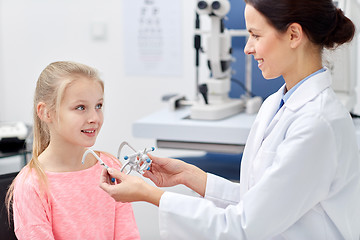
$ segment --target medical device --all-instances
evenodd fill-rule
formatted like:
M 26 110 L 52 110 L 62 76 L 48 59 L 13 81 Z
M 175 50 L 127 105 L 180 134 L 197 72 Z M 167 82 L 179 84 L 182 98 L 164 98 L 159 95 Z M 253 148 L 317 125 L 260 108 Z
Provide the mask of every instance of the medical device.
M 239 99 L 232 99 L 228 96 L 230 91 L 232 75 L 232 70 L 231 65 L 234 60 L 232 53 L 232 37 L 248 37 L 248 33 L 245 29 L 241 30 L 234 30 L 226 29 L 224 25 L 224 19 L 230 10 L 230 2 L 227 0 L 197 0 L 196 11 L 197 13 L 195 31 L 194 46 L 196 50 L 196 74 L 197 96 L 199 92 L 203 98 L 199 100 L 196 96 L 196 100 L 192 102 L 185 100 L 183 96 L 177 95 L 170 99 L 171 108 L 175 110 L 178 106 L 191 105 L 190 114 L 190 119 L 213 120 L 222 119 L 236 114 L 245 110 L 249 113 L 256 113 L 260 107 L 263 98 L 250 96 L 249 94 L 244 95 Z M 199 85 L 199 74 L 198 70 L 199 62 L 199 51 L 207 53 L 207 61 L 211 76 Z M 248 94 L 251 91 L 251 56 L 246 56 L 246 82 L 245 87 Z M 200 20 L 199 15 L 204 15 L 209 16 L 211 24 L 210 31 L 202 31 L 200 28 Z M 201 46 L 201 35 L 206 35 L 205 46 Z
M 133 171 L 135 171 L 143 175 L 145 170 L 150 170 L 150 166 L 152 162 L 150 158 L 147 156 L 147 152 L 148 153 L 155 150 L 155 148 L 154 147 L 142 150 L 137 151 L 129 144 L 125 141 L 120 144 L 118 151 L 117 158 L 120 161 L 121 152 L 124 146 L 128 146 L 136 153 L 124 156 L 124 160 L 127 162 L 122 166 L 121 171 L 122 173 L 127 167 L 128 169 L 127 173 L 125 174 L 129 174 Z M 97 154 L 91 149 L 87 149 L 83 155 L 82 160 L 82 164 L 84 164 L 86 157 L 89 153 L 93 155 L 100 163 L 104 168 L 108 169 L 110 167 L 109 166 L 105 164 Z M 114 179 L 111 180 L 114 182 Z
M 22 122 L 1 122 L 0 125 L 0 151 L 7 152 L 13 151 L 17 151 L 24 148 L 25 146 L 25 142 L 29 132 L 27 126 Z
M 100 162 L 100 166 L 101 164 L 104 168 L 108 169 L 110 167 L 106 165 L 101 159 L 93 150 L 89 149 L 88 150 L 87 149 L 83 155 L 82 160 L 82 164 L 84 164 L 86 156 L 90 153 L 91 154 Z M 115 178 L 112 178 L 111 181 L 114 182 L 115 182 Z
M 224 26 L 224 20 L 231 7 L 229 0 L 197 0 L 196 5 L 197 18 L 196 16 L 194 45 L 196 53 L 196 81 L 197 93 L 194 101 L 187 100 L 183 95 L 175 95 L 169 98 L 170 109 L 174 110 L 181 106 L 186 106 L 191 105 L 190 110 L 190 119 L 215 120 L 225 118 L 236 114 L 243 111 L 250 113 L 256 113 L 262 102 L 261 98 L 250 95 L 252 83 L 251 75 L 252 61 L 251 56 L 246 56 L 245 63 L 245 88 L 246 94 L 242 95 L 240 99 L 230 99 L 228 95 L 231 86 L 232 74 L 231 63 L 235 60 L 232 56 L 232 37 L 243 37 L 247 38 L 248 34 L 247 30 L 240 30 L 226 29 Z M 334 51 L 330 51 L 324 50 L 324 64 L 331 71 L 333 78 L 332 86 L 335 92 L 341 101 L 348 110 L 351 112 L 356 104 L 356 87 L 360 74 L 357 66 L 359 61 L 359 34 L 357 30 L 354 40 L 348 45 L 343 45 Z M 334 0 L 334 4 L 343 10 L 346 15 L 360 28 L 360 15 L 357 13 L 360 12 L 360 4 L 358 0 Z M 199 55 L 202 51 L 207 54 L 207 61 L 211 76 L 199 85 Z M 210 30 L 204 31 L 200 29 L 200 20 L 199 16 L 209 17 L 210 21 Z M 201 37 L 204 37 L 204 45 L 202 45 Z M 199 94 L 203 95 L 201 99 L 197 97 Z
M 126 145 L 131 148 L 134 152 L 133 154 L 128 155 L 124 156 L 125 163 L 121 169 L 122 173 L 127 167 L 128 169 L 126 173 L 126 174 L 130 174 L 133 170 L 143 175 L 145 170 L 150 170 L 150 166 L 152 162 L 150 158 L 147 156 L 147 152 L 148 153 L 155 150 L 155 148 L 153 147 L 147 149 L 141 150 L 138 151 L 125 141 L 120 144 L 118 151 L 117 157 L 120 161 L 121 152 L 124 146 L 126 146 Z
M 340 100 L 349 111 L 352 111 L 357 102 L 356 97 L 356 87 L 357 83 L 360 79 L 360 73 L 358 69 L 359 57 L 359 34 L 357 30 L 354 39 L 350 44 L 341 46 L 334 51 L 328 50 L 324 50 L 324 65 L 328 67 L 332 74 L 333 80 L 332 87 Z M 346 16 L 352 20 L 358 29 L 360 28 L 360 18 L 359 14 L 360 10 L 360 2 L 355 0 L 334 0 L 334 5 L 343 10 Z
M 100 165 L 105 166 L 103 167 L 107 169 L 110 167 L 106 165 L 101 159 L 93 150 L 89 149 L 88 150 L 87 149 L 83 155 L 82 160 L 82 164 L 84 164 L 86 156 L 90 153 L 100 162 Z

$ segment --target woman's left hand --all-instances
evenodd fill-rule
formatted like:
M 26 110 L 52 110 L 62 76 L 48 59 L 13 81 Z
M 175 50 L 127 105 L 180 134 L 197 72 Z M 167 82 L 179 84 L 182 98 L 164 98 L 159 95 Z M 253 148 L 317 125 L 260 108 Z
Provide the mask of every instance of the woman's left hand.
M 102 171 L 100 181 L 100 187 L 106 192 L 113 198 L 117 201 L 124 202 L 146 201 L 155 205 L 159 206 L 160 199 L 164 191 L 154 186 L 149 185 L 142 179 L 138 177 L 134 176 L 128 175 L 116 169 L 112 168 L 106 169 L 104 168 Z M 112 184 L 110 179 L 115 177 L 117 184 Z

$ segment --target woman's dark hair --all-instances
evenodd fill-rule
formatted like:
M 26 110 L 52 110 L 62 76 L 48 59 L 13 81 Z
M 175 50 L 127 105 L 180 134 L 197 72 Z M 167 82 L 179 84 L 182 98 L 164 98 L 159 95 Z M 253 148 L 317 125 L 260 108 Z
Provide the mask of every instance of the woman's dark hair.
M 285 32 L 290 24 L 297 23 L 301 25 L 308 38 L 314 43 L 323 47 L 331 49 L 350 41 L 353 39 L 355 32 L 355 27 L 352 21 L 344 15 L 343 11 L 335 6 L 331 0 L 245 0 L 245 3 L 253 6 L 258 11 L 265 16 L 269 23 L 281 32 Z

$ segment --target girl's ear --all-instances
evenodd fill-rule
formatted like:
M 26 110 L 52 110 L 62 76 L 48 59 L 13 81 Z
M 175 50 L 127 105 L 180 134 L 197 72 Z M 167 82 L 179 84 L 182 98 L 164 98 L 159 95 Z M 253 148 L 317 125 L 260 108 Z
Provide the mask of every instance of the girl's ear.
M 292 48 L 296 48 L 301 44 L 304 37 L 304 33 L 302 28 L 300 24 L 296 23 L 292 23 L 288 28 L 288 30 L 287 30 L 290 42 L 290 47 Z
M 43 121 L 47 123 L 50 123 L 52 120 L 50 113 L 45 103 L 43 102 L 39 102 L 37 106 L 37 114 L 39 118 Z

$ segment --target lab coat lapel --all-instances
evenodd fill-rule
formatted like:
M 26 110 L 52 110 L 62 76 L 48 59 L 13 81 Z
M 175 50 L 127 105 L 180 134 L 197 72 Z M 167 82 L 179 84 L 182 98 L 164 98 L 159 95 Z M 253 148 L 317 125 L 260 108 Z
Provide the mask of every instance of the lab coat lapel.
M 256 156 L 264 138 L 265 132 L 267 129 L 278 109 L 279 104 L 282 97 L 285 86 L 284 84 L 277 92 L 270 96 L 266 100 L 263 104 L 250 131 L 242 160 L 241 167 L 240 181 L 242 186 L 240 192 L 241 196 L 247 192 L 249 184 L 249 168 Z
M 273 96 L 273 97 L 269 103 L 269 112 L 268 114 L 264 116 L 267 120 L 265 125 L 264 126 L 264 130 L 261 137 L 261 142 L 265 139 L 274 127 L 282 114 L 284 107 L 283 107 L 279 109 L 280 102 L 282 98 L 284 91 L 285 87 L 285 83 Z M 261 144 L 259 147 L 260 148 Z
M 265 139 L 271 132 L 279 121 L 279 120 L 281 117 L 284 111 L 285 107 L 283 107 L 279 109 L 275 115 L 266 129 L 265 133 L 264 134 L 263 139 Z
M 257 117 L 253 127 L 254 130 L 251 137 L 252 141 L 252 143 L 251 152 L 256 153 L 260 147 L 265 134 L 274 117 L 277 113 L 278 108 L 282 97 L 285 86 L 284 84 L 278 91 L 271 96 L 269 98 L 263 106 Z
M 285 104 L 284 106 L 288 109 L 294 112 L 295 112 L 308 102 L 315 98 L 317 96 L 323 91 L 327 88 L 331 87 L 332 78 L 329 70 L 326 70 L 326 71 L 318 74 L 312 77 L 303 83 L 292 95 Z
M 264 134 L 264 139 L 269 135 L 279 121 L 286 108 L 287 108 L 294 112 L 298 110 L 302 106 L 313 99 L 325 89 L 331 85 L 331 76 L 328 70 L 318 74 L 312 77 L 305 82 L 298 88 L 284 105 L 276 114 L 268 126 Z M 276 99 L 279 103 L 282 96 L 283 90 L 279 93 L 280 99 Z M 277 105 L 276 101 L 274 104 Z

